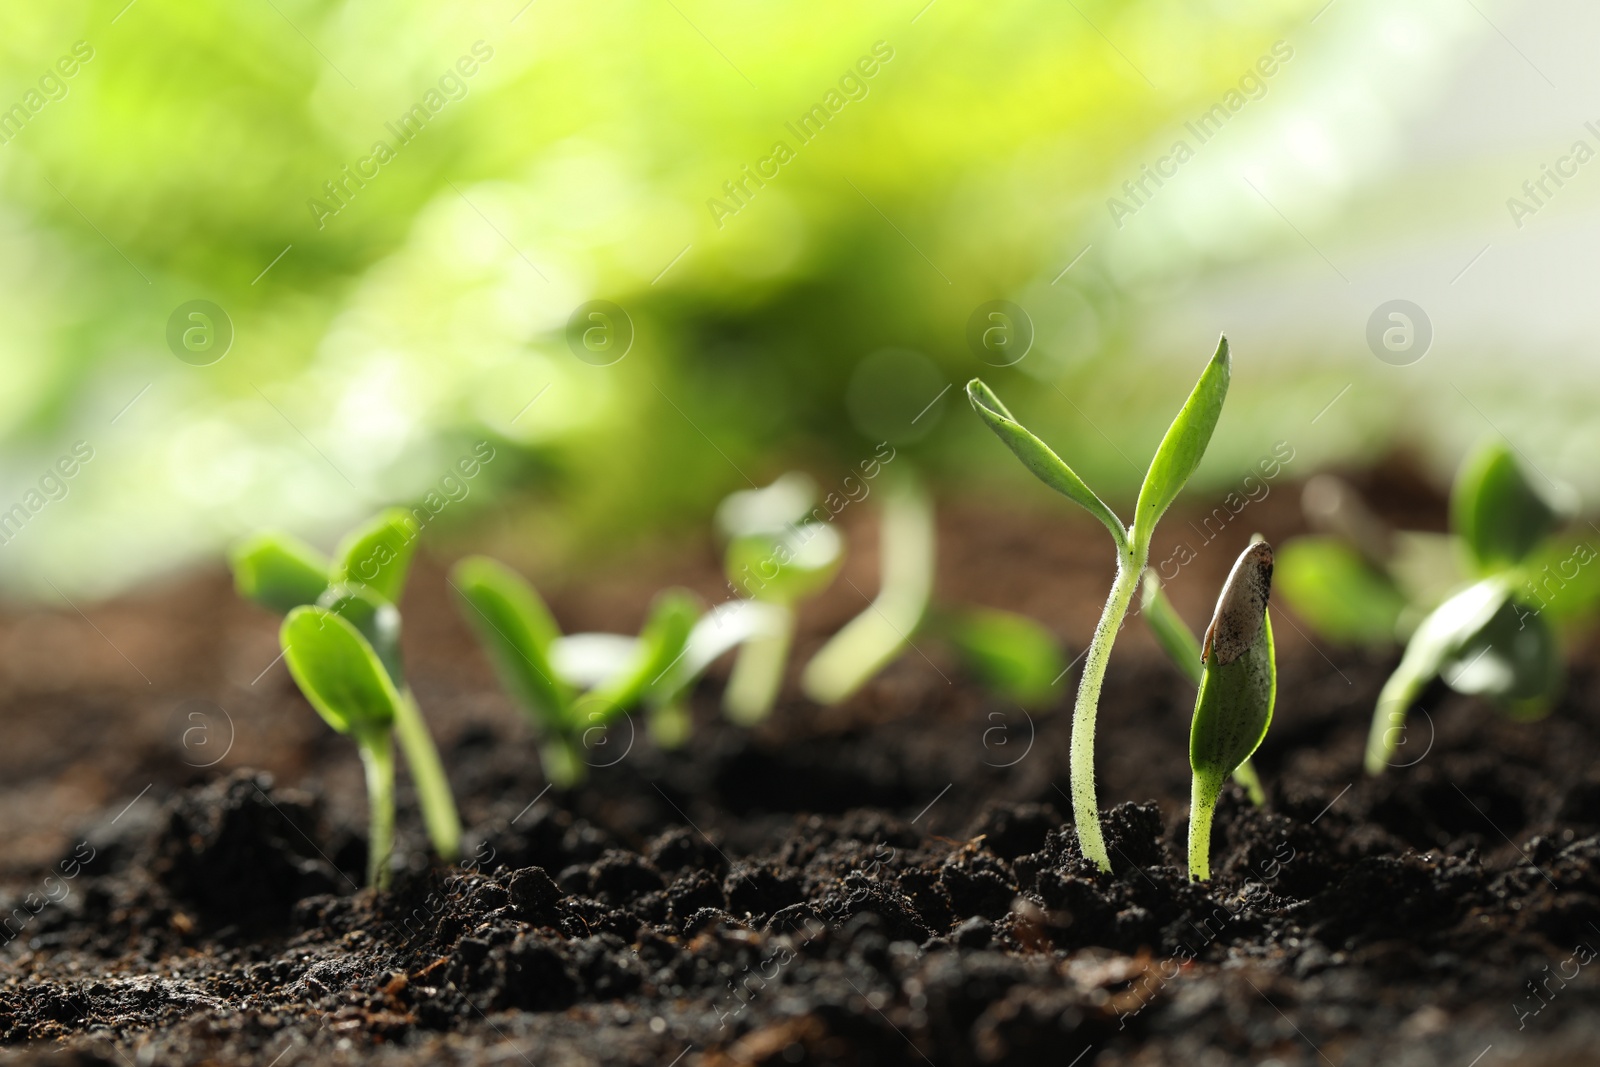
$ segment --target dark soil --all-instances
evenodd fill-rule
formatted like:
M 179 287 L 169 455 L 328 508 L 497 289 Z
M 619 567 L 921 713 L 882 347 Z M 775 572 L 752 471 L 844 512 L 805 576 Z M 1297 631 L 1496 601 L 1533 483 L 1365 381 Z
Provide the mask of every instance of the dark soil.
M 410 796 L 401 795 L 401 870 L 392 893 L 362 891 L 364 803 L 354 749 L 325 729 L 274 665 L 275 620 L 233 600 L 224 575 L 208 574 L 100 607 L 0 619 L 6 740 L 0 747 L 0 872 L 8 901 L 0 1041 L 23 1062 L 308 1064 L 325 1062 L 731 1064 L 1302 1064 L 1600 1064 L 1600 826 L 1600 671 L 1592 644 L 1575 649 L 1570 692 L 1545 722 L 1514 724 L 1473 700 L 1430 692 L 1394 771 L 1372 780 L 1359 772 L 1372 700 L 1396 657 L 1314 644 L 1283 624 L 1278 717 L 1256 762 L 1271 796 L 1262 810 L 1230 791 L 1217 815 L 1213 884 L 1190 885 L 1183 872 L 1190 690 L 1132 623 L 1113 656 L 1099 727 L 1100 789 L 1116 871 L 1104 876 L 1082 859 L 1066 815 L 1069 677 L 1054 708 L 1030 715 L 973 687 L 935 644 L 919 644 L 847 706 L 823 711 L 794 698 L 753 734 L 720 721 L 717 676 L 696 693 L 696 735 L 682 751 L 662 752 L 623 723 L 594 752 L 590 781 L 568 794 L 546 791 L 531 744 L 450 604 L 440 565 L 424 561 L 406 601 L 408 671 L 444 749 L 474 858 L 461 869 L 430 867 Z M 1059 512 L 1029 517 L 973 508 L 943 512 L 943 596 L 1028 610 L 1082 648 L 1110 576 L 1104 532 Z M 714 554 L 695 546 L 638 559 L 627 573 L 545 581 L 567 628 L 635 628 L 656 586 L 677 581 L 717 595 Z M 1170 586 L 1181 611 L 1196 624 L 1252 528 L 1277 539 L 1297 528 L 1295 502 L 1285 486 L 1205 546 L 1175 511 L 1157 559 L 1185 536 L 1200 556 Z M 876 579 L 868 550 L 808 613 L 801 654 L 862 606 Z M 1435 517 L 1440 503 L 1406 483 L 1405 507 Z M 852 544 L 871 546 L 870 514 L 847 516 Z

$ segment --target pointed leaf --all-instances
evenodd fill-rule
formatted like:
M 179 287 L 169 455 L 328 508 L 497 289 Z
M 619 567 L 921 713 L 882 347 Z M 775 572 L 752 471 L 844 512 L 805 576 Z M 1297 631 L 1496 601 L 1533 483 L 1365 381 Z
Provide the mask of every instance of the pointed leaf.
M 1200 643 L 1190 628 L 1178 615 L 1165 594 L 1160 581 L 1153 570 L 1147 570 L 1143 580 L 1141 599 L 1141 613 L 1164 651 L 1185 676 L 1198 686 L 1202 680 L 1203 666 Z
M 478 556 L 461 560 L 452 571 L 452 583 L 465 601 L 464 615 L 477 631 L 505 687 L 545 733 L 560 733 L 570 727 L 568 719 L 572 696 L 570 688 L 557 677 L 549 661 L 549 649 L 560 631 L 536 590 L 518 574 L 494 559 Z
M 1560 514 L 1528 479 L 1510 449 L 1497 439 L 1485 443 L 1462 465 L 1452 490 L 1450 505 L 1452 528 L 1466 543 L 1481 571 L 1486 574 L 1516 565 L 1529 556 L 1560 524 Z
M 594 695 L 602 704 L 599 721 L 630 709 L 648 692 L 658 688 L 665 693 L 675 692 L 670 676 L 680 664 L 699 611 L 694 596 L 684 589 L 670 589 L 658 595 L 639 637 L 636 657 L 624 672 L 595 691 Z
M 1229 386 L 1231 371 L 1231 357 L 1227 339 L 1223 336 L 1216 351 L 1177 417 L 1173 421 L 1156 452 L 1141 487 L 1132 528 L 1134 543 L 1148 544 L 1157 522 L 1199 465 L 1220 417 Z
M 1033 474 L 1050 487 L 1086 509 L 1110 531 L 1120 549 L 1126 546 L 1126 532 L 1121 522 L 1109 508 L 1064 461 L 1040 439 L 1020 425 L 995 394 L 980 379 L 974 379 L 967 384 L 967 394 L 974 409 L 990 428 Z
M 387 733 L 396 715 L 401 698 L 390 677 L 370 645 L 350 622 L 322 608 L 302 605 L 291 610 L 280 628 L 280 641 L 284 649 L 284 659 L 299 688 L 318 713 L 338 732 L 352 734 L 368 742 Z
M 230 555 L 236 589 L 240 595 L 282 615 L 296 607 L 315 603 L 328 585 L 330 561 L 305 543 L 285 533 L 267 532 L 252 536 L 234 548 Z
M 337 549 L 333 573 L 334 582 L 365 585 L 392 603 L 399 604 L 407 578 L 417 539 L 417 524 L 404 508 L 388 508 L 348 534 Z

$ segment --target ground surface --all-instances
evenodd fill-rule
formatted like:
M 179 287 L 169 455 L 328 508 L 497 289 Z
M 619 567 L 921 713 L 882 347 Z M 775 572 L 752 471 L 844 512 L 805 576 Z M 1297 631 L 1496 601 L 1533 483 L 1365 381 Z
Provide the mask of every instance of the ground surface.
M 388 896 L 359 891 L 364 803 L 355 754 L 302 704 L 275 657 L 274 620 L 231 599 L 224 575 L 207 574 L 118 602 L 0 619 L 5 743 L 0 749 L 0 866 L 13 935 L 1 951 L 0 1035 L 5 1055 L 30 1062 L 311 1064 L 324 1062 L 567 1064 L 1230 1064 L 1542 1065 L 1600 1063 L 1600 828 L 1600 673 L 1593 645 L 1579 647 L 1569 694 L 1546 722 L 1514 725 L 1474 701 L 1432 692 L 1393 772 L 1374 780 L 1358 771 L 1369 708 L 1394 656 L 1337 649 L 1280 624 L 1281 694 L 1274 728 L 1257 761 L 1271 798 L 1260 811 L 1229 794 L 1217 818 L 1212 885 L 1191 886 L 1182 875 L 1190 691 L 1132 622 L 1113 656 L 1100 723 L 1100 793 L 1117 870 L 1104 876 L 1082 862 L 1066 820 L 1069 679 L 1053 711 L 1029 715 L 974 688 L 935 646 L 911 653 L 847 706 L 824 711 L 791 699 L 754 734 L 720 722 L 715 676 L 697 694 L 694 740 L 670 754 L 620 728 L 596 752 L 590 782 L 568 795 L 546 791 L 527 738 L 454 612 L 439 566 L 425 560 L 405 603 L 409 672 L 444 750 L 477 859 L 475 871 L 428 869 L 413 809 L 402 795 L 401 845 L 412 861 Z M 977 506 L 942 513 L 942 596 L 1028 610 L 1081 650 L 1110 576 L 1104 532 L 1061 513 L 1003 516 Z M 715 596 L 718 579 L 709 547 L 649 554 L 618 573 L 544 578 L 567 628 L 634 628 L 655 586 L 678 580 Z M 1155 558 L 1186 538 L 1199 555 L 1169 587 L 1196 625 L 1251 529 L 1281 539 L 1299 521 L 1287 486 L 1232 521 L 1213 544 L 1175 511 Z M 845 517 L 858 552 L 835 589 L 808 610 L 802 652 L 862 606 L 875 581 L 869 508 Z M 1376 486 L 1387 507 L 1436 523 L 1440 502 L 1403 477 Z

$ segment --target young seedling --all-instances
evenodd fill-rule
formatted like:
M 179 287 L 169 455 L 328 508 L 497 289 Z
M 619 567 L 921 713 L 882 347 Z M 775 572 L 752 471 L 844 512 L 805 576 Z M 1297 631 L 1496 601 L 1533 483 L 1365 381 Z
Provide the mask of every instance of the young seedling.
M 1151 539 L 1158 520 L 1198 466 L 1220 416 L 1228 388 L 1231 366 L 1228 344 L 1224 337 L 1180 412 L 1167 431 L 1145 474 L 1131 527 L 1126 527 L 1102 500 L 1047 445 L 1024 428 L 980 379 L 967 384 L 968 398 L 984 421 L 1038 478 L 1090 512 L 1107 528 L 1116 547 L 1117 575 L 1085 658 L 1073 718 L 1070 757 L 1071 783 L 1075 823 L 1083 853 L 1105 871 L 1112 869 L 1100 826 L 1094 776 L 1094 736 L 1098 700 L 1110 652 L 1147 563 Z
M 392 725 L 408 762 L 429 837 L 438 856 L 450 863 L 460 857 L 460 820 L 440 757 L 410 688 L 403 679 L 399 644 L 400 616 L 396 605 L 404 589 L 414 548 L 416 526 L 403 508 L 388 509 L 347 535 L 331 560 L 292 536 L 278 532 L 263 532 L 237 546 L 230 557 L 239 594 L 281 615 L 303 606 L 316 605 L 344 618 L 384 668 L 397 695 Z
M 1031 710 L 1047 710 L 1057 693 L 1055 687 L 1069 668 L 1059 643 L 1049 630 L 1025 615 L 984 607 L 964 607 L 940 611 L 932 620 L 929 627 L 953 646 L 968 671 L 987 689 Z
M 503 684 L 528 718 L 540 742 L 541 757 L 547 780 L 564 789 L 576 784 L 586 774 L 582 751 L 607 725 L 643 701 L 651 706 L 653 729 L 671 739 L 688 729 L 681 696 L 693 678 L 682 673 L 698 610 L 690 593 L 671 589 L 658 597 L 638 639 L 606 634 L 586 634 L 565 638 L 534 587 L 510 568 L 488 557 L 470 557 L 457 563 L 450 580 L 465 601 L 464 613 L 479 635 Z
M 765 488 L 734 493 L 723 501 L 717 512 L 717 524 L 728 540 L 725 564 L 728 580 L 747 596 L 768 607 L 768 624 L 742 642 L 724 694 L 724 713 L 737 724 L 754 725 L 769 716 L 781 686 L 795 624 L 794 604 L 823 590 L 834 578 L 842 559 L 842 540 L 832 526 L 806 519 L 815 498 L 814 484 L 803 475 L 790 473 Z
M 906 479 L 887 488 L 880 531 L 880 592 L 867 608 L 827 641 L 806 666 L 801 677 L 802 692 L 813 701 L 830 706 L 845 699 L 903 651 L 924 619 L 932 592 L 936 560 L 934 515 L 926 494 L 914 480 Z
M 365 768 L 370 818 L 367 883 L 383 890 L 389 885 L 395 808 L 392 734 L 403 700 L 389 673 L 355 625 L 332 610 L 304 605 L 291 608 L 280 628 L 280 641 L 289 670 L 305 697 L 334 730 L 355 739 Z
M 1249 546 L 1238 558 L 1222 590 L 1202 648 L 1203 666 L 1191 728 L 1190 759 L 1193 774 L 1188 850 L 1190 880 L 1207 881 L 1210 877 L 1209 857 L 1211 828 L 1215 807 L 1228 775 L 1248 760 L 1264 738 L 1271 721 L 1276 691 L 1276 674 L 1273 638 L 1267 607 L 1273 567 L 1271 546 L 1259 541 Z
M 1597 554 L 1585 539 L 1575 543 L 1553 537 L 1569 507 L 1551 503 L 1504 444 L 1494 440 L 1475 450 L 1459 471 L 1450 497 L 1451 536 L 1391 532 L 1369 513 L 1350 487 L 1327 479 L 1308 484 L 1305 502 L 1309 516 L 1329 534 L 1298 539 L 1285 546 L 1280 568 L 1283 593 L 1291 608 L 1332 639 L 1382 646 L 1403 638 L 1407 644 L 1400 663 L 1379 694 L 1364 763 L 1369 774 L 1382 774 L 1404 742 L 1407 712 L 1436 676 L 1457 693 L 1486 696 L 1516 718 L 1535 718 L 1545 713 L 1562 687 L 1563 671 L 1556 625 L 1591 613 L 1600 597 L 1600 568 L 1587 567 Z
M 1204 674 L 1204 659 L 1200 642 L 1172 606 L 1157 575 L 1152 571 L 1147 571 L 1143 580 L 1141 594 L 1141 613 L 1166 654 L 1194 685 L 1200 686 Z M 1246 790 L 1253 805 L 1264 806 L 1266 797 L 1261 781 L 1248 758 L 1232 771 L 1233 779 Z

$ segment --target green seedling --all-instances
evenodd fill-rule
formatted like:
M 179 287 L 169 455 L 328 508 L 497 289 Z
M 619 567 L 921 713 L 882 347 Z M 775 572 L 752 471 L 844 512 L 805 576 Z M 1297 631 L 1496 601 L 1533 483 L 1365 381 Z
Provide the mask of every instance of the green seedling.
M 724 695 L 724 712 L 732 721 L 749 726 L 763 721 L 770 713 L 781 687 L 795 625 L 794 604 L 821 591 L 833 580 L 842 560 L 842 541 L 831 525 L 807 519 L 815 498 L 814 484 L 803 475 L 790 473 L 765 488 L 738 492 L 725 499 L 717 511 L 717 525 L 728 540 L 725 563 L 728 580 L 740 593 L 768 607 L 767 623 L 741 643 Z
M 698 609 L 691 594 L 670 589 L 658 597 L 638 638 L 604 634 L 564 636 L 534 587 L 507 566 L 487 557 L 470 557 L 457 563 L 450 579 L 464 601 L 464 614 L 479 635 L 505 688 L 528 718 L 540 742 L 541 758 L 547 780 L 565 789 L 582 780 L 586 766 L 581 753 L 612 722 L 643 702 L 651 708 L 652 730 L 669 741 L 678 740 L 688 731 L 681 698 L 694 677 L 684 674 Z
M 406 510 L 391 507 L 345 536 L 331 560 L 292 536 L 271 531 L 258 534 L 236 547 L 230 556 L 238 593 L 280 615 L 313 604 L 350 623 L 368 652 L 383 666 L 397 697 L 392 724 L 409 767 L 431 843 L 440 858 L 452 863 L 460 856 L 461 824 L 443 765 L 414 696 L 403 677 L 400 650 L 400 614 L 396 606 L 405 586 L 415 546 L 417 525 Z
M 1201 650 L 1203 665 L 1191 727 L 1190 760 L 1193 774 L 1188 850 L 1190 880 L 1208 881 L 1211 826 L 1215 808 L 1226 778 L 1249 759 L 1264 738 L 1271 721 L 1276 695 L 1275 657 L 1268 605 L 1273 567 L 1271 546 L 1259 541 L 1249 546 L 1238 558 L 1221 593 Z
M 1159 577 L 1152 571 L 1147 571 L 1143 580 L 1141 594 L 1141 613 L 1163 649 L 1174 663 L 1195 686 L 1201 686 L 1204 674 L 1204 660 L 1201 643 L 1172 606 L 1164 591 Z M 1252 803 L 1258 807 L 1265 804 L 1265 792 L 1259 776 L 1247 758 L 1232 771 L 1232 778 L 1246 790 Z
M 936 560 L 934 516 L 928 496 L 914 480 L 907 479 L 887 488 L 880 530 L 880 591 L 873 601 L 822 646 L 802 672 L 801 687 L 806 696 L 822 705 L 843 701 L 903 651 L 923 621 L 932 592 Z
M 1305 502 L 1308 518 L 1325 533 L 1286 544 L 1280 564 L 1281 587 L 1288 605 L 1331 639 L 1382 647 L 1401 639 L 1406 645 L 1401 661 L 1382 689 L 1375 708 L 1365 758 L 1367 773 L 1382 774 L 1404 742 L 1407 713 L 1435 677 L 1460 694 L 1485 696 L 1513 717 L 1528 719 L 1545 715 L 1564 683 L 1558 628 L 1592 614 L 1600 598 L 1600 568 L 1589 567 L 1596 554 L 1588 541 L 1555 536 L 1570 506 L 1555 503 L 1529 478 L 1507 445 L 1491 440 L 1472 454 L 1459 470 L 1450 496 L 1450 536 L 1391 531 L 1366 509 L 1352 488 L 1323 477 L 1308 484 Z M 1552 486 L 1556 496 L 1571 495 Z
M 303 605 L 291 608 L 280 628 L 280 640 L 290 673 L 311 705 L 335 731 L 355 739 L 365 768 L 369 808 L 367 884 L 383 889 L 389 885 L 395 810 L 392 735 L 403 700 L 389 672 L 356 626 L 333 610 Z
M 929 626 L 955 649 L 967 670 L 986 688 L 1029 709 L 1046 710 L 1056 693 L 1055 686 L 1068 670 L 1059 642 L 1048 629 L 1024 615 L 985 607 L 966 607 L 941 611 L 930 620 Z
M 1109 530 L 1117 552 L 1117 574 L 1085 658 L 1073 718 L 1070 757 L 1071 783 L 1075 823 L 1083 853 L 1105 871 L 1111 868 L 1099 821 L 1094 774 L 1094 737 L 1098 700 L 1110 652 L 1146 566 L 1155 525 L 1200 463 L 1220 416 L 1229 385 L 1231 363 L 1227 341 L 1224 337 L 1189 397 L 1159 445 L 1141 485 L 1132 526 L 1126 527 L 1103 501 L 1046 444 L 1023 427 L 984 383 L 975 379 L 967 385 L 968 396 L 975 410 L 1030 471 L 1051 487 L 1090 512 Z

